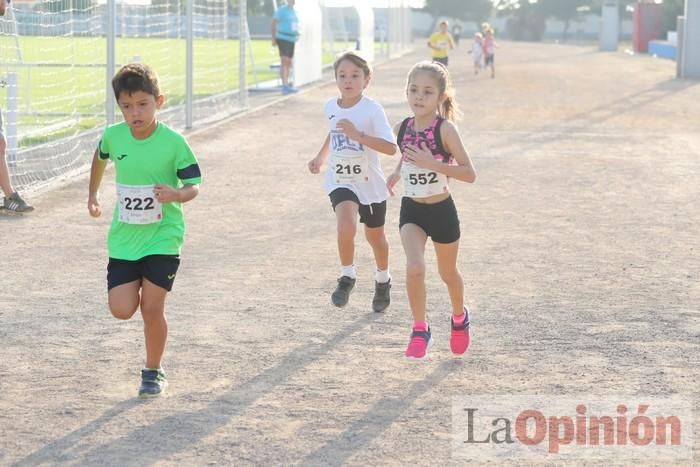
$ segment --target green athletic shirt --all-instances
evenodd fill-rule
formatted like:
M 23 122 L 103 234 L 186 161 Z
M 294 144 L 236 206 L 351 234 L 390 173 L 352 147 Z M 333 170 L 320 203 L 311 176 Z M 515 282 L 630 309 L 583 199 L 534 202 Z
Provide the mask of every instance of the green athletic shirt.
M 117 183 L 127 185 L 149 185 L 164 184 L 179 189 L 185 184 L 199 184 L 201 180 L 201 172 L 196 158 L 185 138 L 162 122 L 158 122 L 156 130 L 147 139 L 139 140 L 134 138 L 125 121 L 106 128 L 99 144 L 99 157 L 104 160 L 111 159 L 115 165 Z M 119 221 L 118 199 L 108 237 L 108 246 L 109 256 L 116 259 L 137 260 L 149 255 L 179 255 L 184 237 L 185 227 L 182 203 L 178 202 L 166 203 L 162 205 L 162 221 L 151 224 L 129 224 Z

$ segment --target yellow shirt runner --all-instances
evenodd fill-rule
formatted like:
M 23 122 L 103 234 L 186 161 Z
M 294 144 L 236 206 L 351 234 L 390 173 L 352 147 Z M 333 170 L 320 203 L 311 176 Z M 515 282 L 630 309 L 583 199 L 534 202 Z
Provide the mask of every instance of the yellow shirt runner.
M 429 43 L 433 46 L 431 49 L 433 58 L 443 58 L 448 57 L 449 51 L 451 47 L 454 47 L 453 39 L 449 33 L 436 32 L 431 35 L 429 39 Z

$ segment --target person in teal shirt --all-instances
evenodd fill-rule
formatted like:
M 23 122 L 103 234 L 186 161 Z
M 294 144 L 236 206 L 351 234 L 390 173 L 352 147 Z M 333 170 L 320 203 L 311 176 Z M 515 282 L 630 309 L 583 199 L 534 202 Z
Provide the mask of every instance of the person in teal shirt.
M 299 36 L 299 23 L 298 18 L 294 9 L 295 4 L 295 0 L 287 0 L 287 3 L 278 8 L 275 13 L 272 22 L 272 45 L 278 47 L 280 58 L 280 75 L 282 82 L 282 92 L 286 94 L 297 92 L 296 88 L 289 84 L 289 77 L 293 62 L 295 48 L 295 44 Z
M 117 195 L 117 201 L 108 237 L 109 262 L 107 268 L 108 301 L 112 315 L 119 319 L 130 319 L 140 307 L 144 323 L 146 358 L 145 367 L 141 372 L 140 397 L 160 396 L 167 384 L 166 377 L 161 365 L 167 337 L 167 322 L 165 318 L 165 299 L 173 284 L 180 262 L 180 251 L 184 240 L 185 224 L 182 205 L 198 195 L 201 174 L 197 159 L 183 136 L 156 119 L 156 115 L 164 101 L 155 72 L 147 65 L 133 62 L 122 67 L 112 79 L 113 91 L 125 121 L 106 128 L 94 156 L 90 173 L 88 209 L 91 216 L 100 217 L 102 210 L 99 200 L 98 191 L 108 160 L 115 163 Z

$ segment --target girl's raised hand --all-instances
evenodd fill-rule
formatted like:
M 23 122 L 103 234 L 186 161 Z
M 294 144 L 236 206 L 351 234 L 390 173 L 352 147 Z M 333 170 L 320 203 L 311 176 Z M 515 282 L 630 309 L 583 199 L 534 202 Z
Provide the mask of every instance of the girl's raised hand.
M 422 141 L 419 146 L 413 145 L 408 145 L 405 150 L 404 154 L 408 162 L 420 168 L 429 169 L 435 167 L 436 162 L 431 152 L 426 143 Z

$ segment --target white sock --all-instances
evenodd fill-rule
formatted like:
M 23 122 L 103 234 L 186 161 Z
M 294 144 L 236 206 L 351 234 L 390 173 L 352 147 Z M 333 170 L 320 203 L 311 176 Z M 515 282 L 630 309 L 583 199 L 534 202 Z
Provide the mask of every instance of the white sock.
M 356 269 L 353 263 L 352 265 L 346 266 L 341 266 L 341 274 L 340 272 L 341 277 L 343 276 L 347 276 L 353 279 L 356 279 L 357 275 Z
M 381 283 L 386 283 L 390 281 L 391 277 L 391 276 L 388 269 L 383 271 L 377 269 L 375 274 L 375 278 L 376 282 Z

